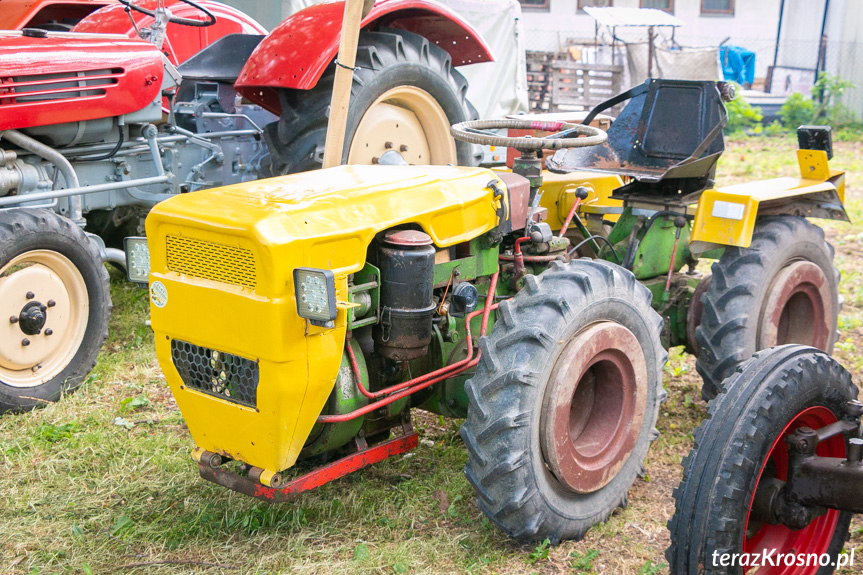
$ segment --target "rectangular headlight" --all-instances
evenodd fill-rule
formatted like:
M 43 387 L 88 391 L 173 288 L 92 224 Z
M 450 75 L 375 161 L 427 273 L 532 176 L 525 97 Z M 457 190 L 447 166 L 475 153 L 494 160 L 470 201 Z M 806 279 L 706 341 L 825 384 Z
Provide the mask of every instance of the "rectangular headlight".
M 333 271 L 310 268 L 296 268 L 293 273 L 298 312 L 299 316 L 310 320 L 313 325 L 324 327 L 332 327 L 337 314 L 334 276 Z
M 126 262 L 127 279 L 131 282 L 147 285 L 149 281 L 150 265 L 150 256 L 146 237 L 126 237 L 124 240 L 124 247 Z

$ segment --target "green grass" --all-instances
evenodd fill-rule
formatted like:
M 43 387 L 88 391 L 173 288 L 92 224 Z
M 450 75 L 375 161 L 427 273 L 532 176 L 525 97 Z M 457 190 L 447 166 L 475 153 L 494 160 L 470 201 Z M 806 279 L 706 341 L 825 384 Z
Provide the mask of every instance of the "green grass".
M 201 480 L 189 455 L 193 444 L 154 358 L 152 333 L 145 325 L 147 306 L 146 294 L 112 272 L 112 295 L 115 306 L 108 341 L 95 371 L 79 391 L 60 402 L 28 414 L 0 416 L 0 574 L 13 573 L 261 573 L 509 573 L 632 573 L 650 575 L 667 572 L 663 554 L 669 542 L 665 524 L 673 512 L 672 490 L 680 479 L 680 461 L 692 445 L 692 432 L 706 413 L 692 357 L 675 348 L 664 376 L 670 399 L 661 410 L 660 436 L 648 456 L 645 478 L 632 487 L 628 509 L 615 512 L 610 521 L 591 530 L 583 541 L 556 546 L 517 544 L 502 534 L 478 511 L 462 471 L 467 455 L 456 433 L 460 422 L 419 414 L 415 422 L 425 442 L 415 451 L 338 480 L 284 505 L 267 505 Z M 863 225 L 825 222 L 844 279 L 840 290 L 845 299 L 840 325 L 842 333 L 836 354 L 861 381 L 863 338 Z M 795 141 L 789 137 L 730 142 L 718 170 L 720 185 L 796 174 Z M 863 217 L 863 196 L 854 179 L 863 169 L 863 144 L 838 141 L 833 165 L 848 168 L 847 206 L 855 223 Z M 850 544 L 863 557 L 863 524 L 855 523 Z

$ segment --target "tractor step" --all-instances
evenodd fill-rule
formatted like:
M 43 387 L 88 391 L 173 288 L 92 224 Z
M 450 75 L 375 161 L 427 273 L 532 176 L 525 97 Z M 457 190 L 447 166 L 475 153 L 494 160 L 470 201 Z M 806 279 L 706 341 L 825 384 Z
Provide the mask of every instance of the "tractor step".
M 250 478 L 219 467 L 211 467 L 204 457 L 199 463 L 199 473 L 202 478 L 245 495 L 273 503 L 286 501 L 293 495 L 308 491 L 353 472 L 415 448 L 418 444 L 418 435 L 409 424 L 404 426 L 404 434 L 400 436 L 370 447 L 361 438 L 356 439 L 359 450 L 277 487 L 270 487 Z

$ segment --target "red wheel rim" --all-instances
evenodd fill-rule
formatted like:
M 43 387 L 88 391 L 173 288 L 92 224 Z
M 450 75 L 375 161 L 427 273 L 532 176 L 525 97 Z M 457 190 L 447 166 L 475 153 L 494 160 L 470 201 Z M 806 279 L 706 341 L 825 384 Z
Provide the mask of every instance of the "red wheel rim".
M 564 489 L 577 493 L 591 493 L 607 485 L 618 473 L 634 448 L 639 436 L 646 408 L 647 382 L 647 368 L 642 349 L 635 335 L 624 327 L 613 322 L 600 322 L 585 329 L 569 341 L 554 364 L 544 399 L 541 427 L 541 445 L 546 464 Z
M 794 531 L 782 525 L 763 524 L 752 534 L 748 536 L 750 516 L 748 511 L 744 532 L 743 553 L 756 555 L 776 549 L 774 557 L 779 554 L 825 554 L 833 538 L 840 515 L 839 511 L 829 510 L 826 514 L 819 517 L 802 530 Z M 771 460 L 775 466 L 776 478 L 787 481 L 788 463 L 788 448 L 784 438 L 790 433 L 801 427 L 808 427 L 816 430 L 837 421 L 836 417 L 830 409 L 822 406 L 815 406 L 800 412 L 783 430 L 773 443 L 769 454 L 762 463 L 759 473 L 758 482 L 760 482 Z M 814 575 L 820 569 L 820 565 L 799 566 L 795 564 L 788 566 L 784 564 L 773 566 L 762 566 L 758 571 L 758 575 Z M 845 457 L 845 448 L 842 436 L 837 436 L 818 445 L 816 453 L 820 456 L 829 457 Z M 756 483 L 750 503 L 751 509 L 758 483 Z M 749 568 L 744 568 L 744 572 L 748 572 Z
M 812 346 L 825 351 L 830 341 L 831 329 L 829 323 L 833 315 L 831 290 L 827 279 L 820 267 L 809 261 L 795 261 L 784 267 L 775 277 L 768 291 L 763 308 L 758 337 L 758 349 L 765 349 L 773 346 L 794 343 Z

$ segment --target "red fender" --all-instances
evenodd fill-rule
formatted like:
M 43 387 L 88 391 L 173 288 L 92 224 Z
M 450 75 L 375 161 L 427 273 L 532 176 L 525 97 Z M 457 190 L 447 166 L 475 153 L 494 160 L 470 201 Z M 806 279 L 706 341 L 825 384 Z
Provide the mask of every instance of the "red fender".
M 242 95 L 276 114 L 282 113 L 276 89 L 285 88 L 308 90 L 315 86 L 327 67 L 337 55 L 344 7 L 344 1 L 313 5 L 289 17 L 273 30 L 254 51 L 241 72 L 235 86 Z M 491 51 L 477 31 L 461 17 L 444 5 L 428 0 L 379 0 L 361 23 L 364 30 L 386 27 L 401 29 L 421 35 L 451 54 L 453 66 L 493 61 Z
M 216 23 L 211 26 L 199 28 L 173 24 L 168 25 L 163 49 L 173 64 L 180 64 L 221 37 L 235 33 L 264 35 L 268 31 L 253 19 L 239 10 L 212 0 L 199 0 L 198 3 L 212 12 L 216 18 Z M 74 27 L 73 32 L 92 33 L 110 33 L 121 34 L 134 38 L 138 37 L 122 4 L 117 3 L 103 8 L 90 15 Z M 199 10 L 178 0 L 167 0 L 166 4 L 174 16 L 192 19 L 203 20 L 204 16 Z M 137 11 L 131 11 L 139 28 L 151 25 L 154 19 Z M 138 0 L 135 2 L 143 8 L 154 10 L 158 0 Z

